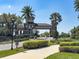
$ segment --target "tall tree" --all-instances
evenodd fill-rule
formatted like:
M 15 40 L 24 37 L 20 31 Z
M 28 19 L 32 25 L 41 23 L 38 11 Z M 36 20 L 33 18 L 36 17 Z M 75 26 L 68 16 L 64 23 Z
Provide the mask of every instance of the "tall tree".
M 22 17 L 26 20 L 27 23 L 28 21 L 29 20 L 33 19 L 31 20 L 35 19 L 35 15 L 32 13 L 34 12 L 30 6 L 24 6 L 24 7 L 21 12 L 23 13 Z
M 7 13 L 9 14 L 4 13 L 0 15 L 0 22 L 4 24 L 2 26 L 1 28 L 0 26 L 0 35 L 5 35 L 9 37 L 11 40 L 11 36 L 12 38 L 11 49 L 13 49 L 13 42 L 14 40 L 13 39 L 14 27 L 17 27 L 15 26 L 21 23 L 22 23 L 21 20 L 22 18 L 19 16 L 17 16 L 14 14 Z M 5 23 L 5 26 L 3 26 L 4 25 Z M 15 25 L 15 23 L 16 23 L 16 24 Z
M 22 23 L 21 19 L 23 19 L 19 16 L 17 16 L 14 14 L 7 13 L 9 14 L 4 13 L 0 15 L 0 22 L 4 23 L 2 25 L 5 23 L 6 29 L 8 29 L 9 32 L 6 34 L 11 33 L 10 30 L 11 24 L 9 24 L 13 21 L 11 20 L 14 19 L 14 21 L 18 24 Z
M 22 24 L 22 17 L 18 16 L 17 17 L 16 23 L 18 24 Z
M 72 29 L 71 30 L 71 38 L 75 39 L 79 39 L 79 26 L 75 27 Z
M 79 12 L 79 0 L 75 0 L 74 3 L 74 7 L 76 12 Z M 78 17 L 79 19 L 79 15 L 78 13 Z
M 62 33 L 58 36 L 61 38 L 65 38 L 70 37 L 70 34 L 68 33 L 60 32 Z
M 30 38 L 34 35 L 32 30 L 34 26 L 34 22 L 35 16 L 33 13 L 34 12 L 30 6 L 24 6 L 24 7 L 21 12 L 23 13 L 22 16 L 25 21 L 26 19 L 27 27 L 26 25 L 23 27 L 27 28 L 28 31 L 26 32 L 30 34 L 29 35 Z M 29 29 L 30 29 L 30 30 L 29 31 Z
M 57 27 L 58 23 L 62 21 L 62 19 L 61 15 L 57 12 L 53 13 L 50 15 L 50 17 L 52 26 L 50 34 L 52 35 L 50 36 L 54 36 L 52 37 L 57 39 L 58 38 L 58 34 Z
M 49 32 L 45 32 L 39 35 L 43 36 L 41 37 L 46 37 L 44 36 L 49 37 L 50 35 L 50 33 Z
M 75 0 L 74 3 L 75 7 L 74 5 L 75 11 L 78 11 L 79 13 L 79 0 Z

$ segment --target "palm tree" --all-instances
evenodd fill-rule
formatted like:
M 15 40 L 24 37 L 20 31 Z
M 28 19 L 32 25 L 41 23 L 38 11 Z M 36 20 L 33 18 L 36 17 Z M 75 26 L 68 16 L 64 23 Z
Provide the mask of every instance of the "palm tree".
M 26 21 L 27 23 L 29 19 L 30 20 L 33 19 L 31 20 L 35 19 L 35 15 L 32 13 L 34 12 L 30 6 L 24 6 L 24 7 L 21 12 L 23 13 L 22 17 L 27 20 Z
M 75 0 L 74 3 L 75 7 L 74 5 L 75 11 L 79 12 L 79 0 Z M 78 17 L 79 19 L 79 15 L 78 13 Z
M 61 22 L 62 20 L 61 16 L 58 12 L 54 12 L 56 13 L 52 13 L 50 16 L 50 19 L 57 22 Z
M 4 12 L 2 15 L 4 21 L 7 23 L 7 18 L 8 20 L 7 16 L 6 12 L 5 14 Z
M 75 7 L 74 5 L 75 11 L 79 11 L 79 0 L 75 0 L 74 3 Z
M 17 25 L 20 24 L 22 24 L 22 17 L 18 16 L 16 21 Z
M 62 21 L 61 15 L 59 13 L 55 12 L 54 14 L 53 12 L 50 16 L 51 22 L 52 20 L 52 25 L 58 26 L 57 25 L 58 23 Z
M 52 26 L 50 34 L 52 36 L 55 38 L 58 38 L 58 34 L 57 27 L 58 23 L 62 21 L 61 15 L 57 12 L 54 13 L 53 12 L 50 16 L 50 20 L 51 19 Z
M 11 49 L 13 49 L 13 24 L 16 25 L 20 24 L 21 23 L 21 19 L 23 19 L 19 16 L 17 16 L 14 14 L 7 13 L 9 14 L 3 13 L 4 14 L 0 15 L 0 19 L 1 17 L 0 22 L 1 20 L 6 23 L 4 24 L 6 25 L 5 28 L 2 28 L 2 31 L 6 33 L 7 36 L 11 37 L 12 35 L 12 38 Z M 13 23 L 17 22 L 16 23 L 16 24 Z M 16 27 L 16 26 L 15 25 L 15 27 Z M 3 30 L 4 29 L 6 30 Z

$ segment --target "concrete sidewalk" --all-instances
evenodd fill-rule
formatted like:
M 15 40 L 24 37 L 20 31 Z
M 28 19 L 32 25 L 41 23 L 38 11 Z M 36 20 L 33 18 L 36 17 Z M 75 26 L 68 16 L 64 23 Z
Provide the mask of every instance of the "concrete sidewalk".
M 0 58 L 1 59 L 43 59 L 48 56 L 55 53 L 59 52 L 59 45 L 52 45 L 52 46 L 39 49 L 30 50 L 23 52 L 12 55 L 2 58 Z

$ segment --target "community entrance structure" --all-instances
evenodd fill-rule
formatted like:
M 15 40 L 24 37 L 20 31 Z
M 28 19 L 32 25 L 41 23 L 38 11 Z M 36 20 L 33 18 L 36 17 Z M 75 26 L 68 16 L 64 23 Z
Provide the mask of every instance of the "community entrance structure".
M 51 24 L 47 24 L 47 23 L 36 23 L 34 22 L 34 19 L 27 20 L 27 22 L 23 24 L 20 24 L 17 27 L 18 28 L 18 35 L 23 35 L 28 37 L 34 37 L 36 33 L 37 34 L 37 31 L 38 29 L 47 29 L 50 30 L 50 33 L 52 29 L 52 23 Z M 52 21 L 51 22 L 52 22 Z
M 35 24 L 34 19 L 29 19 L 31 20 L 27 20 L 26 23 L 19 24 L 17 25 L 16 23 L 14 27 L 13 25 L 13 35 L 23 37 L 35 37 L 33 36 L 37 35 L 38 31 L 38 29 L 46 29 L 50 31 L 50 37 L 52 34 L 51 33 L 54 29 L 53 23 L 54 24 L 52 20 L 51 19 L 51 24 L 45 23 L 36 23 Z M 0 21 L 0 27 L 5 27 L 6 22 L 2 21 Z

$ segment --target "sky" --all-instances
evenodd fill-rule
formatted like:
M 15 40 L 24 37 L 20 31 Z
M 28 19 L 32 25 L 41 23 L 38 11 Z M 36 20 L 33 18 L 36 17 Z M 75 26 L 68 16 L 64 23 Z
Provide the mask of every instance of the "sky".
M 66 33 L 70 32 L 70 31 L 74 26 L 78 26 L 79 24 L 79 19 L 76 17 L 78 16 L 76 12 L 75 13 L 74 4 L 74 0 L 0 0 L 0 14 L 5 13 L 13 13 L 17 15 L 21 15 L 20 16 L 22 15 L 21 11 L 24 6 L 30 5 L 31 6 L 33 10 L 35 15 L 36 15 L 35 18 L 35 23 L 46 23 L 51 24 L 51 20 L 49 19 L 51 14 L 55 12 L 61 13 L 60 14 L 62 17 L 62 23 L 61 21 L 58 25 L 57 31 L 58 29 L 59 33 L 63 32 L 67 32 Z M 42 33 L 46 31 L 50 31 L 48 30 L 39 30 L 41 34 Z

